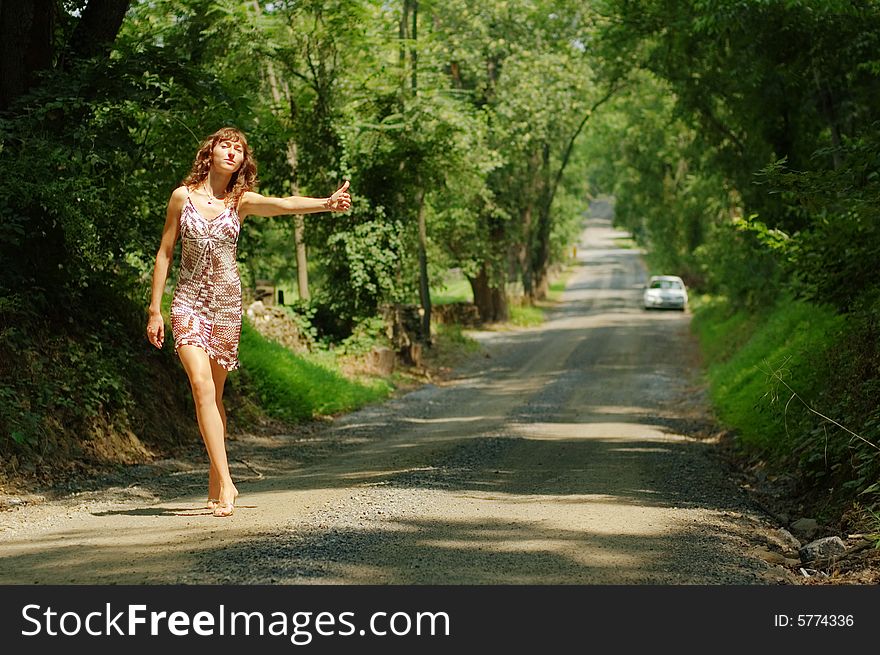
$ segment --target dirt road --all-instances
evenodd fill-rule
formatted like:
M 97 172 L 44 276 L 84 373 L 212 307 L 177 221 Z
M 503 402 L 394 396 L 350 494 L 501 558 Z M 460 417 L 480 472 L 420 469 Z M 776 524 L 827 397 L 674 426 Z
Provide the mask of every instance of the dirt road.
M 785 571 L 749 554 L 772 538 L 772 532 L 729 479 L 712 443 L 681 436 L 704 420 L 703 398 L 696 382 L 696 346 L 689 332 L 689 315 L 678 312 L 644 312 L 639 304 L 645 273 L 638 250 L 616 247 L 620 236 L 605 219 L 591 219 L 578 248 L 579 266 L 551 319 L 538 329 L 476 333 L 484 351 L 449 381 L 343 417 L 307 434 L 241 438 L 229 444 L 241 495 L 234 518 L 216 519 L 203 509 L 202 475 L 178 463 L 144 470 L 134 482 L 0 513 L 0 583 L 141 583 L 654 584 L 773 584 L 792 580 Z

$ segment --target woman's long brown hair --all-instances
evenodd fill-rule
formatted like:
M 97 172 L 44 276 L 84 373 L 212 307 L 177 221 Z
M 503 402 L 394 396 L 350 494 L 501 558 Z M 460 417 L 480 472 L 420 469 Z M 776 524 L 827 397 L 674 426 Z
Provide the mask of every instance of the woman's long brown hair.
M 218 130 L 207 138 L 202 144 L 197 152 L 190 173 L 181 183 L 191 189 L 203 183 L 207 179 L 212 160 L 213 150 L 217 143 L 226 140 L 241 143 L 243 151 L 243 161 L 237 171 L 233 173 L 227 186 L 225 204 L 237 207 L 240 199 L 244 192 L 251 190 L 257 185 L 257 166 L 249 148 L 244 133 L 234 127 L 225 127 Z

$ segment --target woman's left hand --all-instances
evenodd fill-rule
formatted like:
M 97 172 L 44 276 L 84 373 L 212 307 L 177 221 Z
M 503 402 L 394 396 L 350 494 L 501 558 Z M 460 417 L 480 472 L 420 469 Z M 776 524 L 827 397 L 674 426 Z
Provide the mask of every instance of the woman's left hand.
M 338 212 L 343 212 L 349 210 L 351 207 L 351 198 L 347 190 L 349 187 L 349 181 L 345 181 L 341 187 L 329 197 L 325 205 L 329 211 Z

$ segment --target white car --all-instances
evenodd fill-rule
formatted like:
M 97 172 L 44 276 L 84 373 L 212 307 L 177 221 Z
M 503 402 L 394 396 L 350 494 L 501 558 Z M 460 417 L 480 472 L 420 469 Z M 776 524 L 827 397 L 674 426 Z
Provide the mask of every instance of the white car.
M 687 305 L 688 297 L 684 282 L 680 277 L 665 275 L 661 276 L 652 276 L 644 290 L 643 300 L 645 309 L 664 308 L 672 308 L 684 311 Z

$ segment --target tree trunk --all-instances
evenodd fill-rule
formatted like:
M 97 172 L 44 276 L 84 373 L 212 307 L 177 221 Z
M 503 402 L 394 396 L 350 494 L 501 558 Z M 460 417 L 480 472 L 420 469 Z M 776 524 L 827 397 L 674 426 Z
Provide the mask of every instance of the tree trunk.
M 399 25 L 399 66 L 402 72 L 405 70 L 406 54 L 406 44 L 405 42 L 408 37 L 408 30 L 409 28 L 408 21 L 410 6 L 409 0 L 403 0 L 401 17 Z
M 5 110 L 19 97 L 29 90 L 33 83 L 35 72 L 51 68 L 53 53 L 53 37 L 56 7 L 54 0 L 6 0 L 0 4 L 0 69 L 0 110 Z
M 412 44 L 410 49 L 411 71 L 411 86 L 414 96 L 416 95 L 418 86 L 417 74 L 418 70 L 418 53 L 416 48 L 418 15 L 418 0 L 410 0 L 412 13 Z
M 501 322 L 509 319 L 509 311 L 506 294 L 503 288 L 491 286 L 487 267 L 484 263 L 476 277 L 468 277 L 473 292 L 474 302 L 477 308 L 482 322 Z
M 537 242 L 533 249 L 534 260 L 532 271 L 534 278 L 533 300 L 546 298 L 549 289 L 548 272 L 550 253 L 550 237 L 552 229 L 551 210 L 556 192 L 561 182 L 563 174 L 568 163 L 576 140 L 595 111 L 625 85 L 615 80 L 609 87 L 608 91 L 587 110 L 581 122 L 571 136 L 563 153 L 561 163 L 552 179 L 550 173 L 550 157 L 549 144 L 544 143 L 541 180 L 542 185 L 540 195 L 537 231 Z
M 304 215 L 294 215 L 294 240 L 297 275 L 298 298 L 302 300 L 310 300 L 308 281 L 307 255 L 304 237 Z M 289 88 L 282 89 L 275 72 L 272 61 L 267 61 L 266 72 L 275 105 L 279 107 L 284 103 L 291 108 L 292 119 L 295 106 L 290 97 Z M 299 190 L 297 177 L 298 161 L 298 148 L 295 140 L 290 139 L 287 145 L 287 160 L 290 171 L 291 195 L 299 195 Z M 258 0 L 252 2 L 257 17 L 263 13 Z
M 452 80 L 453 86 L 457 89 L 462 89 L 464 86 L 462 81 L 460 67 L 458 62 L 453 61 L 449 63 L 450 71 L 450 75 Z
M 550 235 L 552 226 L 550 212 L 553 198 L 550 177 L 550 145 L 545 142 L 542 155 L 540 199 L 538 205 L 538 216 L 533 247 L 533 253 L 532 274 L 534 282 L 530 301 L 545 299 L 548 289 L 547 277 L 550 252 Z
M 535 239 L 534 228 L 534 217 L 536 203 L 540 203 L 542 196 L 542 190 L 547 186 L 541 176 L 543 172 L 541 168 L 541 150 L 533 147 L 528 158 L 527 175 L 527 184 L 522 188 L 520 221 L 521 233 L 521 241 L 517 248 L 516 254 L 523 285 L 523 294 L 531 300 L 534 300 L 534 279 L 533 252 Z
M 428 345 L 432 344 L 431 324 L 432 306 L 430 293 L 427 258 L 427 234 L 426 221 L 424 209 L 425 191 L 421 184 L 420 175 L 417 174 L 418 197 L 417 206 L 419 273 L 419 290 L 422 314 L 421 319 L 421 332 L 423 341 Z M 418 23 L 418 0 L 410 0 L 412 15 L 411 32 L 412 38 L 410 51 L 411 71 L 411 89 L 414 99 L 418 93 L 418 52 L 416 46 L 418 35 L 417 29 Z
M 504 322 L 509 319 L 509 307 L 506 293 L 503 287 L 494 286 L 490 288 L 495 314 L 495 321 Z
M 300 299 L 306 301 L 310 300 L 310 295 L 308 277 L 308 262 L 304 234 L 305 228 L 303 215 L 297 213 L 294 217 L 294 240 L 296 260 L 298 295 Z M 288 162 L 291 173 L 291 192 L 294 196 L 299 194 L 299 190 L 297 178 L 298 151 L 296 142 L 292 138 L 288 144 Z
M 549 289 L 550 232 L 551 224 L 549 210 L 542 207 L 539 219 L 538 242 L 536 249 L 536 260 L 532 269 L 533 283 L 531 301 L 546 299 Z
M 546 267 L 540 271 L 536 272 L 534 287 L 534 298 L 538 300 L 546 299 L 549 292 L 549 271 Z
M 820 98 L 822 110 L 829 125 L 834 148 L 832 151 L 832 159 L 835 170 L 839 170 L 843 165 L 843 161 L 840 153 L 841 143 L 842 143 L 839 124 L 836 114 L 834 100 L 828 84 L 824 84 L 821 79 L 818 70 L 814 69 L 814 78 Z
M 306 301 L 310 300 L 310 296 L 307 263 L 307 255 L 304 237 L 304 218 L 301 214 L 294 217 L 294 237 L 296 256 L 297 275 L 298 295 L 300 299 Z
M 530 247 L 532 226 L 533 204 L 530 199 L 525 201 L 521 209 L 520 219 L 523 237 L 521 241 L 516 247 L 516 256 L 520 271 L 523 288 L 523 294 L 531 298 L 533 287 L 533 274 Z
M 418 196 L 418 213 L 417 217 L 419 237 L 419 292 L 422 312 L 421 321 L 421 332 L 423 341 L 428 345 L 432 344 L 431 324 L 432 306 L 430 294 L 427 260 L 427 247 L 426 222 L 424 208 L 425 190 L 420 188 Z
M 126 12 L 130 4 L 130 0 L 89 0 L 71 37 L 69 45 L 70 54 L 74 58 L 85 58 L 103 55 L 108 53 L 121 27 Z M 67 64 L 72 60 L 67 59 Z

